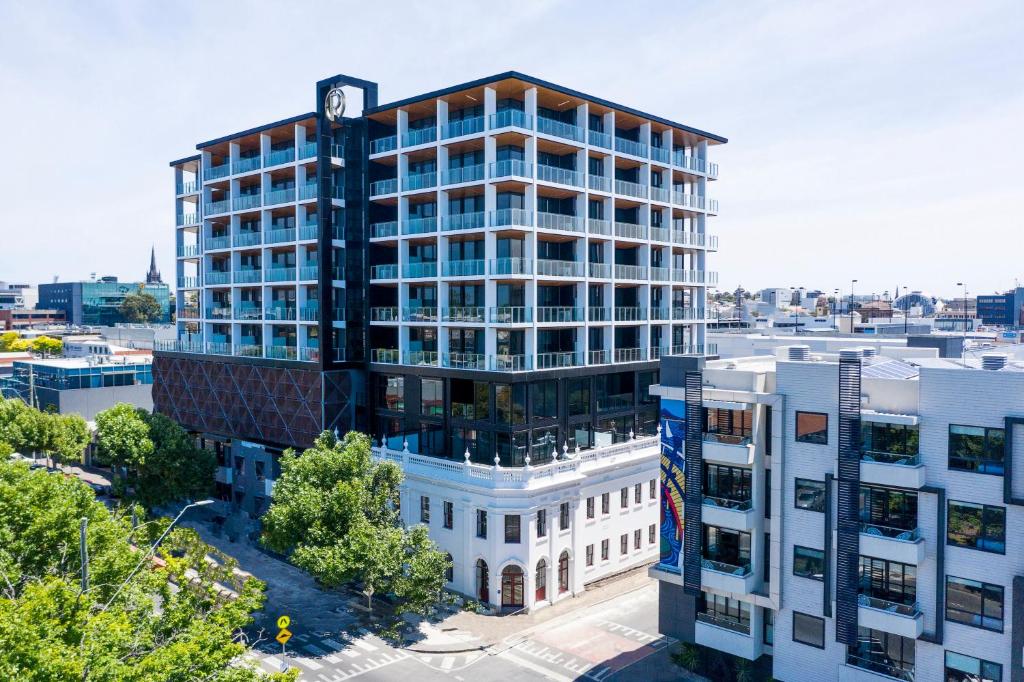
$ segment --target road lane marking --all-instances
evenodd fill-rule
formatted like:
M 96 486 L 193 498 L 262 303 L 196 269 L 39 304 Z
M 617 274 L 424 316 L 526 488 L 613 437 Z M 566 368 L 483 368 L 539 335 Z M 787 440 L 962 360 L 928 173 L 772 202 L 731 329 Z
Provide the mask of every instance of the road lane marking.
M 531 670 L 554 682 L 573 682 L 572 678 L 557 673 L 541 666 L 525 658 L 512 653 L 512 650 L 506 650 L 498 655 L 504 657 L 523 667 Z

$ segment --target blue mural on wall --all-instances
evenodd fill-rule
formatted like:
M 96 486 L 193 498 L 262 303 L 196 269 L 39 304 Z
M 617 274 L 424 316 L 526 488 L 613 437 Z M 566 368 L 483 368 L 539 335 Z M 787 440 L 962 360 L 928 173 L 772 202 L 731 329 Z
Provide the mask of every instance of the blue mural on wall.
M 661 446 L 661 512 L 660 525 L 661 535 L 659 568 L 680 573 L 680 557 L 682 548 L 684 472 L 685 467 L 684 450 L 686 405 L 684 401 L 661 398 L 660 404 Z

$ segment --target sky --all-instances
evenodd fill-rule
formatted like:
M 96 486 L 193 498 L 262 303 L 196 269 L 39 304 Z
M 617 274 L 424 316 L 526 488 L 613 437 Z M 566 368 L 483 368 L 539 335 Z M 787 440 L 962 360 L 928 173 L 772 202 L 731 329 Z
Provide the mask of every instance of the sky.
M 315 109 L 314 84 L 339 72 L 379 82 L 381 104 L 512 69 L 724 136 L 730 143 L 711 149 L 721 173 L 707 193 L 720 201 L 720 215 L 708 222 L 722 244 L 707 267 L 720 273 L 720 288 L 799 287 L 846 292 L 857 278 L 856 293 L 894 293 L 897 286 L 951 297 L 965 281 L 970 294 L 1005 290 L 1024 280 L 1024 172 L 1024 2 L 630 2 L 565 1 L 471 2 L 67 2 L 0 0 L 0 128 L 7 131 L 0 174 L 5 210 L 0 213 L 0 280 L 33 283 L 87 278 L 93 273 L 135 280 L 144 277 L 153 245 L 166 282 L 174 275 L 173 160 L 195 153 L 195 143 Z

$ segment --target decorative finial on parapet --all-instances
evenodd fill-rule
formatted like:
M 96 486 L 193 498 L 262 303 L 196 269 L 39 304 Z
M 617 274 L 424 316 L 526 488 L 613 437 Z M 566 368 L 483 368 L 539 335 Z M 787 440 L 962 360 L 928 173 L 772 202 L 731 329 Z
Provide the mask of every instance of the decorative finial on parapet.
M 527 452 L 524 457 L 524 468 L 529 469 L 531 466 L 531 459 L 528 452 Z
M 581 449 L 579 443 L 577 442 L 574 449 L 574 456 L 577 457 L 579 456 Z
M 500 458 L 499 454 L 496 454 L 493 461 L 494 461 L 494 467 L 497 468 L 500 466 Z
M 557 460 L 559 459 L 557 451 L 557 450 L 553 445 L 551 456 L 552 460 Z
M 660 437 L 662 432 L 662 428 L 660 423 L 659 423 L 656 430 L 656 434 Z
M 403 453 L 406 454 L 410 454 L 409 448 L 409 444 L 407 440 L 403 440 Z
M 464 454 L 464 460 L 466 464 L 469 464 L 471 459 L 471 454 L 469 449 L 468 446 L 467 447 Z
M 631 428 L 629 434 L 630 441 L 631 440 L 635 440 L 636 437 L 634 432 Z
M 569 449 L 568 445 L 567 440 L 563 443 L 563 458 L 567 458 L 568 449 Z

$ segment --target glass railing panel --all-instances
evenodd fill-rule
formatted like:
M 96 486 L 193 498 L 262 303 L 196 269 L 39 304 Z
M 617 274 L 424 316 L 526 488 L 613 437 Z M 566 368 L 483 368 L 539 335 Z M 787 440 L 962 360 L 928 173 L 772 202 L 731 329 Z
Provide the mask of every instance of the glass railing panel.
M 487 365 L 486 361 L 487 357 L 483 354 L 451 352 L 443 354 L 443 366 L 452 368 L 485 370 Z
M 490 274 L 497 275 L 533 275 L 532 261 L 522 257 L 509 257 L 507 258 L 499 258 L 490 260 Z
M 408 278 L 416 278 L 437 277 L 437 261 L 430 261 L 428 262 L 420 262 L 406 263 L 403 267 L 403 277 Z
M 485 321 L 484 314 L 485 307 L 480 306 L 455 306 L 442 309 L 442 318 L 444 322 L 475 323 L 481 323 Z
M 497 354 L 491 357 L 490 368 L 495 371 L 525 371 L 532 370 L 533 366 L 532 356 L 521 354 Z
M 647 361 L 647 348 L 617 348 L 614 352 L 615 363 Z
M 435 187 L 437 183 L 437 174 L 435 170 L 430 172 L 421 173 L 405 176 L 402 182 L 403 191 L 413 191 Z
M 583 364 L 583 359 L 580 354 L 572 351 L 558 352 L 539 353 L 537 356 L 537 369 L 551 369 L 555 368 L 579 366 Z
M 405 147 L 415 146 L 436 141 L 437 137 L 437 126 L 431 126 L 426 128 L 412 130 L 402 135 L 402 146 Z
M 507 159 L 491 163 L 489 167 L 489 175 L 491 179 L 496 179 L 506 177 L 513 177 L 532 178 L 533 173 L 532 164 L 516 159 Z
M 592 175 L 588 175 L 588 187 L 592 190 L 607 192 L 612 192 L 612 179 L 604 176 Z
M 296 228 L 278 228 L 267 230 L 264 235 L 264 240 L 266 244 L 286 242 L 291 242 L 296 240 Z
M 635 306 L 615 306 L 614 311 L 615 321 L 645 321 L 647 318 L 647 312 L 646 308 Z
M 384 238 L 397 236 L 398 232 L 398 221 L 389 221 L 371 224 L 371 238 Z
M 643 224 L 639 224 L 620 222 L 616 221 L 614 224 L 615 235 L 619 237 L 643 240 L 647 240 L 647 226 Z
M 489 126 L 491 130 L 507 127 L 516 127 L 530 130 L 533 128 L 532 117 L 524 112 L 514 109 L 507 109 L 490 115 L 489 120 Z
M 439 353 L 436 351 L 422 350 L 406 351 L 403 355 L 403 364 L 417 366 L 422 365 L 437 366 L 439 362 Z
M 421 234 L 437 231 L 437 217 L 425 217 L 423 218 L 417 218 L 407 219 L 403 224 L 403 234 Z
M 533 225 L 533 213 L 524 209 L 500 209 L 490 212 L 490 225 L 494 227 L 505 226 L 519 226 L 528 227 Z
M 188 213 L 186 214 L 178 214 L 176 217 L 177 226 L 199 224 L 199 217 L 197 213 Z
M 475 259 L 473 260 L 456 260 L 444 262 L 442 272 L 444 276 L 460 277 L 469 276 L 479 276 L 485 274 L 485 261 L 481 259 Z
M 647 194 L 647 186 L 637 183 L 616 179 L 614 182 L 615 193 L 617 194 L 639 198 L 646 198 Z
M 262 269 L 241 269 L 234 271 L 233 277 L 235 283 L 245 284 L 252 283 L 258 283 L 262 281 Z
M 581 216 L 567 215 L 543 212 L 537 212 L 537 227 L 541 228 L 564 231 L 577 232 L 584 232 L 584 220 Z
M 484 211 L 458 214 L 452 214 L 445 216 L 442 220 L 442 228 L 447 231 L 473 229 L 484 228 L 486 221 L 486 215 Z
M 398 279 L 398 264 L 383 264 L 371 266 L 371 279 Z
M 448 185 L 485 180 L 485 164 L 476 164 L 476 165 L 447 169 L 442 174 L 442 185 Z
M 566 185 L 583 187 L 583 174 L 577 171 L 555 167 L 543 164 L 537 164 L 537 180 Z
M 395 150 L 397 147 L 397 134 L 377 139 L 370 141 L 370 154 L 379 154 Z
M 668 164 L 670 160 L 670 152 L 664 148 L 651 146 L 650 149 L 650 158 L 655 161 Z
M 647 267 L 638 265 L 620 265 L 616 264 L 614 270 L 616 279 L 647 280 Z
M 583 321 L 583 309 L 569 306 L 541 306 L 536 308 L 536 318 L 538 323 L 570 323 Z
M 584 263 L 573 261 L 569 261 L 551 260 L 538 258 L 535 264 L 536 273 L 538 276 L 559 277 L 584 277 Z
M 206 239 L 204 243 L 205 249 L 208 251 L 213 250 L 226 249 L 231 247 L 231 239 L 230 235 L 223 235 L 225 236 L 211 237 Z
M 373 322 L 399 322 L 399 314 L 397 306 L 377 306 L 370 308 L 370 320 Z
M 607 149 L 612 149 L 612 138 L 610 134 L 605 133 L 593 130 L 588 130 L 588 141 L 591 146 L 595 146 Z
M 295 147 L 290 147 L 288 148 L 270 152 L 270 153 L 264 156 L 264 165 L 267 167 L 279 165 L 294 162 L 295 158 Z
M 395 193 L 398 191 L 398 181 L 396 177 L 387 179 L 375 181 L 370 184 L 370 193 L 372 196 L 376 196 Z
M 612 274 L 612 268 L 611 264 L 605 263 L 588 263 L 588 275 L 592 278 L 611 278 Z
M 562 122 L 542 116 L 537 116 L 537 132 L 578 142 L 584 142 L 584 129 L 579 126 Z
M 484 116 L 477 117 L 469 118 L 450 122 L 442 126 L 442 139 L 446 139 L 484 132 Z
M 648 146 L 644 143 L 617 137 L 615 139 L 615 150 L 618 152 L 632 155 L 638 157 L 647 158 L 647 150 Z
M 296 277 L 296 267 L 272 267 L 265 269 L 265 278 L 267 282 L 286 281 L 293 281 Z
M 244 158 L 239 158 L 235 166 L 235 172 L 236 174 L 249 172 L 260 169 L 262 158 L 257 154 L 256 156 Z
M 319 275 L 319 269 L 318 265 L 307 265 L 301 267 L 299 270 L 299 279 L 304 281 L 313 280 L 317 280 Z
M 296 192 L 295 188 L 288 188 L 286 189 L 273 190 L 265 193 L 265 204 L 270 205 L 295 202 Z
M 532 313 L 533 309 L 521 306 L 499 306 L 490 308 L 490 322 L 501 324 L 508 324 L 531 323 L 533 318 Z

